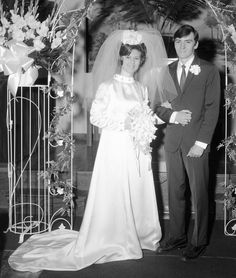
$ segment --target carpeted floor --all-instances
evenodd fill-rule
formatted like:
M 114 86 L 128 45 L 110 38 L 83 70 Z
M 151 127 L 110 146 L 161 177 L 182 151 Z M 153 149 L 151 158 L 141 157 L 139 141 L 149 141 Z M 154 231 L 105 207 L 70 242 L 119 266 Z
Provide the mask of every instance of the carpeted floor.
M 236 237 L 228 236 L 224 235 L 223 221 L 219 220 L 214 222 L 210 239 L 210 243 L 204 255 L 198 259 L 193 261 L 185 262 L 181 261 L 181 251 L 179 250 L 157 255 L 153 252 L 148 251 L 144 251 L 144 257 L 139 260 L 124 261 L 93 265 L 85 269 L 75 272 L 42 271 L 37 273 L 21 272 L 13 271 L 8 265 L 7 260 L 12 251 L 18 246 L 19 235 L 16 235 L 10 232 L 4 233 L 7 227 L 7 211 L 0 213 L 1 232 L 0 237 L 1 255 L 1 278 L 61 278 L 145 278 L 231 278 L 236 278 Z M 163 222 L 163 231 L 168 230 L 168 219 Z M 77 218 L 75 224 L 75 229 L 78 229 L 82 218 Z M 192 226 L 190 222 L 190 232 Z

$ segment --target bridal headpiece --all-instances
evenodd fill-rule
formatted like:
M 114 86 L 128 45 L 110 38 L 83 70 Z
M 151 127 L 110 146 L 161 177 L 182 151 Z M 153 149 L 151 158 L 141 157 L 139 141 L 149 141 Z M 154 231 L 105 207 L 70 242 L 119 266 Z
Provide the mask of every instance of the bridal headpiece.
M 122 37 L 122 40 L 121 40 L 123 44 L 136 45 L 140 44 L 142 41 L 142 36 L 138 31 L 130 30 L 124 30 Z

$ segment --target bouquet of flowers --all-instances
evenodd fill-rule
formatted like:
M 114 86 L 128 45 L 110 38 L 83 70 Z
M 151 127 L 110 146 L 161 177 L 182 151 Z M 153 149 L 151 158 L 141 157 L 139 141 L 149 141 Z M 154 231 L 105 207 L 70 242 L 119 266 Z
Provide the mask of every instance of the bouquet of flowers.
M 9 48 L 9 45 L 16 44 L 24 45 L 29 50 L 27 54 L 34 59 L 34 64 L 44 67 L 48 70 L 54 71 L 56 72 L 61 70 L 65 65 L 68 59 L 68 52 L 78 35 L 78 28 L 81 21 L 86 15 L 85 8 L 78 11 L 74 11 L 73 13 L 60 13 L 61 5 L 55 4 L 51 13 L 46 20 L 40 22 L 38 12 L 38 4 L 39 0 L 31 0 L 29 5 L 26 8 L 23 0 L 22 4 L 19 8 L 18 0 L 15 0 L 14 9 L 9 11 L 4 11 L 2 2 L 0 0 L 0 15 L 1 19 L 0 34 L 0 46 Z
M 134 144 L 135 148 L 139 151 L 141 151 L 145 154 L 147 154 L 151 153 L 152 149 L 150 145 L 151 141 L 156 138 L 155 133 L 157 129 L 155 125 L 157 121 L 157 117 L 151 109 L 146 103 L 142 103 L 142 104 L 135 107 L 129 112 L 129 115 L 131 119 L 131 126 L 130 133 L 133 139 Z
M 75 42 L 79 37 L 79 27 L 82 21 L 86 16 L 89 6 L 94 1 L 90 0 L 86 0 L 86 6 L 82 9 L 65 13 L 59 13 L 63 2 L 60 4 L 55 3 L 49 16 L 42 22 L 39 20 L 38 9 L 39 0 L 33 0 L 27 1 L 27 5 L 23 0 L 20 5 L 16 0 L 13 9 L 9 11 L 5 10 L 1 0 L 0 1 L 0 72 L 4 72 L 5 75 L 19 74 L 13 78 L 15 82 L 19 84 L 20 76 L 33 66 L 45 68 L 48 72 L 62 74 L 65 68 L 70 62 L 70 50 Z M 17 89 L 16 83 L 13 90 Z

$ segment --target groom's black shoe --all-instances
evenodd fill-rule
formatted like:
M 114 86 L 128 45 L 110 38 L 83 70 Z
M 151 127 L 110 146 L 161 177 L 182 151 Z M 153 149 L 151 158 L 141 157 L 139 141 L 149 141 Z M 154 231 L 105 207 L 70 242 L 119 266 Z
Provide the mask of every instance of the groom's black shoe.
M 183 250 L 182 256 L 182 260 L 185 261 L 195 259 L 202 255 L 205 251 L 206 249 L 206 245 L 195 246 L 191 244 L 190 245 L 189 244 L 185 250 Z
M 166 251 L 169 251 L 179 249 L 186 247 L 187 243 L 186 238 L 180 238 L 182 239 L 170 240 L 169 240 L 162 244 L 161 243 L 159 247 L 158 247 L 156 252 L 159 253 Z

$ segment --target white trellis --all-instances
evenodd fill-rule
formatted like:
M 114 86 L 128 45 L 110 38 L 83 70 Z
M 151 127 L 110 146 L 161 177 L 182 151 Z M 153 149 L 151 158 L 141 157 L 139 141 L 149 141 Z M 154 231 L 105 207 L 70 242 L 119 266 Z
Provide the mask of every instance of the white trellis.
M 228 236 L 236 236 L 236 219 L 233 215 L 232 217 L 232 212 L 227 209 L 226 200 L 224 197 L 224 234 Z M 221 27 L 222 33 L 224 40 L 223 38 L 224 48 L 224 54 L 225 66 L 224 64 L 225 70 L 225 88 L 227 89 L 229 84 L 228 77 L 228 57 L 227 50 L 228 52 L 228 47 L 225 40 L 225 35 L 222 26 Z M 224 166 L 224 180 L 225 188 L 229 183 L 231 179 L 231 173 L 228 173 L 228 159 L 227 150 L 225 146 Z M 227 139 L 229 130 L 228 123 L 228 105 L 226 101 L 225 104 L 225 139 Z
M 222 11 L 219 1 L 214 3 L 214 1 L 208 0 L 204 0 L 211 11 L 216 21 L 221 33 L 222 37 L 222 42 L 224 45 L 224 59 L 225 65 L 224 63 L 225 75 L 225 87 L 227 91 L 229 85 L 228 82 L 228 51 L 232 51 L 231 50 L 226 40 L 229 36 L 232 41 L 232 35 L 229 29 L 229 24 L 228 20 L 234 16 L 235 10 L 230 11 L 230 7 Z M 230 236 L 236 236 L 236 220 L 235 215 L 232 211 L 227 208 L 227 201 L 224 195 L 224 231 L 225 235 Z M 224 177 L 225 191 L 231 180 L 231 175 L 228 171 L 228 160 L 227 149 L 225 145 L 224 170 Z M 228 132 L 230 132 L 228 125 L 228 110 L 229 106 L 226 100 L 225 105 L 225 140 L 229 137 Z M 223 20 L 225 15 L 224 12 L 231 13 L 232 17 L 231 16 L 226 16 L 227 20 Z M 234 22 L 232 21 L 231 27 L 233 27 Z
M 224 234 L 228 236 L 236 236 L 236 219 L 233 215 L 231 211 L 227 209 L 226 199 L 224 197 Z M 224 179 L 225 189 L 231 181 L 231 173 L 228 173 L 228 159 L 227 150 L 225 146 L 224 168 Z M 225 139 L 227 139 L 229 130 L 228 125 L 228 105 L 229 104 L 225 103 Z M 225 70 L 226 74 L 225 75 L 225 86 L 227 89 L 228 84 L 227 65 L 227 48 L 226 44 L 224 44 L 225 58 Z
M 12 232 L 20 235 L 20 242 L 24 241 L 24 235 L 40 233 L 52 229 L 54 224 L 57 228 L 61 225 L 72 230 L 73 224 L 72 200 L 71 205 L 70 215 L 61 215 L 60 210 L 63 205 L 63 196 L 56 194 L 53 195 L 45 181 L 39 175 L 41 171 L 45 171 L 48 166 L 48 161 L 56 160 L 58 149 L 61 148 L 58 144 L 52 145 L 47 138 L 44 137 L 48 130 L 52 116 L 53 109 L 55 108 L 58 96 L 53 94 L 51 90 L 49 90 L 50 76 L 48 76 L 48 85 L 37 85 L 25 87 L 19 87 L 15 97 L 8 91 L 7 117 L 8 139 L 8 169 L 9 191 L 9 223 L 8 230 Z M 61 174 L 73 186 L 73 166 L 69 171 Z M 73 111 L 71 109 L 69 133 L 73 136 Z M 73 94 L 73 74 L 72 74 L 71 83 L 71 94 Z M 73 165 L 73 155 L 71 155 L 71 165 Z M 72 66 L 72 73 L 74 70 L 74 63 Z

